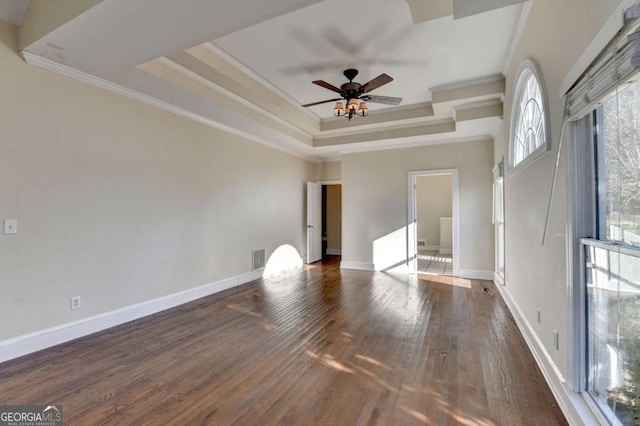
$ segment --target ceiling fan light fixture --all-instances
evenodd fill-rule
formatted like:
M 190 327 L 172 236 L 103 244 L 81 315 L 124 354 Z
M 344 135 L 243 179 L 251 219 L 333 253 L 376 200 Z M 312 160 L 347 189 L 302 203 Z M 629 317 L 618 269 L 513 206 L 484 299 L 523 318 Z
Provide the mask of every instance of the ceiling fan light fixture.
M 364 101 L 359 104 L 358 113 L 361 116 L 367 116 L 368 114 L 368 108 L 366 102 L 365 103 Z
M 350 81 L 338 87 L 321 80 L 312 81 L 312 83 L 339 94 L 340 98 L 329 99 L 322 101 L 305 104 L 303 107 L 310 107 L 335 101 L 337 101 L 334 107 L 334 115 L 339 117 L 344 116 L 347 120 L 351 120 L 354 116 L 368 116 L 368 107 L 365 101 L 393 105 L 398 105 L 402 100 L 402 98 L 371 95 L 368 93 L 394 80 L 388 74 L 382 74 L 366 83 L 362 84 L 352 81 L 358 74 L 358 70 L 354 69 L 346 69 L 343 74 Z M 343 104 L 342 100 L 347 102 Z

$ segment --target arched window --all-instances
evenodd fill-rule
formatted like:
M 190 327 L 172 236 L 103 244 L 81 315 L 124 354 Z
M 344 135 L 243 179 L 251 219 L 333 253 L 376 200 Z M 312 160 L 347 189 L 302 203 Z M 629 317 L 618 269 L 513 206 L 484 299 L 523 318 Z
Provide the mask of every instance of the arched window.
M 520 67 L 514 88 L 514 95 L 511 116 L 509 162 L 512 169 L 529 163 L 550 148 L 549 125 L 545 90 L 543 82 L 537 66 L 531 59 L 524 61 Z

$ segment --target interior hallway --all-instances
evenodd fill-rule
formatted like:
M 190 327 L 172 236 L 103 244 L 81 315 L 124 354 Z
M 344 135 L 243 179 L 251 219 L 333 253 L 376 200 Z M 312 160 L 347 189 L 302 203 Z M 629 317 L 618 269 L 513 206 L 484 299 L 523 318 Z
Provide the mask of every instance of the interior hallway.
M 0 365 L 0 392 L 4 404 L 62 403 L 66 423 L 71 424 L 378 424 L 548 425 L 567 424 L 509 312 L 491 282 L 421 275 L 428 282 L 406 275 L 339 269 L 336 256 L 284 279 L 260 280 L 130 323 Z

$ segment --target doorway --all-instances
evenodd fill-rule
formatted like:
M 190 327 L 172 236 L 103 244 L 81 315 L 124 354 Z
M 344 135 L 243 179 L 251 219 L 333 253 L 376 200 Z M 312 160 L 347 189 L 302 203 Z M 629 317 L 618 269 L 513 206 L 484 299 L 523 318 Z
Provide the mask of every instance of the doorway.
M 422 171 L 409 173 L 409 249 L 410 271 L 424 274 L 457 276 L 459 267 L 458 198 L 458 173 L 456 169 Z
M 330 256 L 341 256 L 342 226 L 342 184 L 322 184 L 322 258 L 325 259 Z

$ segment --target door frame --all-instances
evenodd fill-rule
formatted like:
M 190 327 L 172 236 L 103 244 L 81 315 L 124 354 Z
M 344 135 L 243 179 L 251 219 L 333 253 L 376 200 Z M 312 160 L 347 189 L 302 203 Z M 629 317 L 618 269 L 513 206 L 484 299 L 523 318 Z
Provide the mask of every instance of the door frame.
M 452 179 L 452 205 L 453 227 L 452 255 L 453 259 L 453 276 L 459 276 L 460 239 L 459 226 L 459 172 L 456 167 L 451 169 L 440 169 L 413 171 L 408 171 L 408 211 L 407 234 L 407 242 L 408 264 L 410 273 L 417 273 L 417 220 L 416 201 L 417 197 L 416 192 L 417 177 L 422 176 L 427 176 L 450 175 Z
M 321 188 L 323 188 L 330 185 L 340 185 L 342 188 L 342 180 L 322 180 L 324 181 L 320 181 L 317 183 L 321 184 Z M 326 204 L 324 199 L 322 199 L 322 202 L 321 209 L 325 209 L 326 208 Z M 321 226 L 324 227 L 325 223 L 322 223 Z M 324 258 L 324 248 L 323 251 L 323 260 Z M 342 227 L 342 219 L 341 221 L 341 229 Z M 341 212 L 341 218 L 342 216 L 342 210 Z M 342 246 L 342 241 L 341 243 L 341 248 Z

